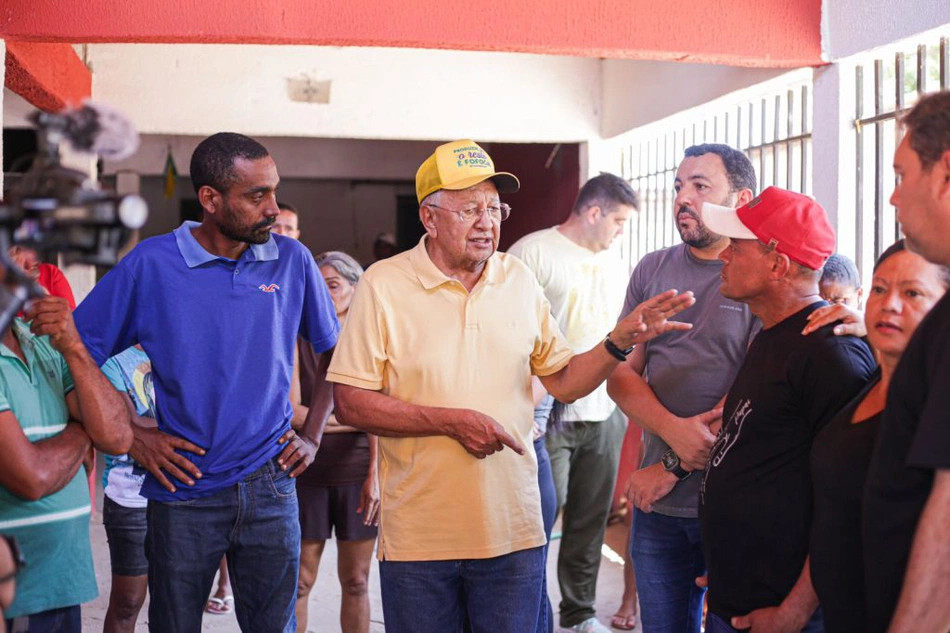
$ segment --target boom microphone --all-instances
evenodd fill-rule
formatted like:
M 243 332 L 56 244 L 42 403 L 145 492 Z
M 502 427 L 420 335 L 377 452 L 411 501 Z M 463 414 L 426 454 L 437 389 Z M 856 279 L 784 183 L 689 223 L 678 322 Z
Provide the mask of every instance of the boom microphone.
M 120 160 L 133 154 L 139 146 L 139 138 L 128 119 L 112 108 L 88 102 L 79 108 L 59 113 L 36 112 L 29 118 L 37 125 L 40 150 L 28 170 L 11 190 L 8 199 L 0 203 L 0 334 L 4 331 L 12 318 L 29 298 L 41 295 L 41 289 L 21 272 L 8 256 L 9 246 L 22 245 L 34 248 L 46 258 L 61 255 L 66 262 L 110 266 L 117 262 L 119 252 L 131 236 L 132 231 L 143 226 L 147 216 L 147 205 L 139 195 L 119 196 L 103 190 L 97 181 L 80 171 L 62 166 L 60 159 L 59 145 L 64 142 L 79 152 L 94 153 L 112 160 Z
M 78 152 L 96 154 L 107 160 L 118 161 L 129 157 L 137 151 L 140 143 L 139 137 L 130 121 L 123 115 L 112 107 L 90 101 L 86 101 L 81 107 L 59 113 L 36 112 L 30 118 L 37 126 L 59 136 Z

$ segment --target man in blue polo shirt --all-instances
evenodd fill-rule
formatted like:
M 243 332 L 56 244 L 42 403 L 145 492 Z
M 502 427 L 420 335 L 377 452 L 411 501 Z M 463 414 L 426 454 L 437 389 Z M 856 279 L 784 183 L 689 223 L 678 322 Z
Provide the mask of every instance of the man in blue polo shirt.
M 145 240 L 108 273 L 75 312 L 84 341 L 99 362 L 138 342 L 151 359 L 162 445 L 156 450 L 155 436 L 137 430 L 132 455 L 150 470 L 141 492 L 149 499 L 146 549 L 149 561 L 150 629 L 154 631 L 197 631 L 220 557 L 227 554 L 241 630 L 257 633 L 293 631 L 300 534 L 294 477 L 311 464 L 326 417 L 313 414 L 299 436 L 290 429 L 292 410 L 288 397 L 297 333 L 322 353 L 335 345 L 339 328 L 331 300 L 310 252 L 296 240 L 272 235 L 269 230 L 279 212 L 275 196 L 279 180 L 275 163 L 263 146 L 242 134 L 220 133 L 203 140 L 192 155 L 190 174 L 204 214 L 202 223 L 186 222 L 172 233 Z M 319 375 L 316 388 L 328 404 L 330 392 Z M 162 470 L 174 476 L 182 485 L 166 480 Z

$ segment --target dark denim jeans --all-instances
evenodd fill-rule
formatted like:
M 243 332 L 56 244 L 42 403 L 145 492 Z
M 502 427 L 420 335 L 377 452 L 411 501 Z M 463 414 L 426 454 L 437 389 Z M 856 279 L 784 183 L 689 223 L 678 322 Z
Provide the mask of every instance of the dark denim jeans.
M 180 502 L 150 502 L 148 508 L 148 529 L 146 551 L 149 561 L 149 629 L 158 633 L 198 633 L 207 599 L 222 556 L 226 554 L 235 601 L 236 614 L 241 630 L 247 633 L 292 633 L 295 629 L 294 609 L 296 596 L 300 538 L 295 480 L 290 478 L 271 460 L 237 484 L 206 497 Z
M 6 621 L 6 629 L 8 633 L 81 633 L 82 629 L 81 620 L 81 608 L 79 604 L 74 606 L 55 609 Z
M 541 500 L 542 519 L 548 544 L 545 548 L 545 573 L 548 552 L 553 526 L 556 520 L 557 512 L 557 502 L 556 491 L 551 469 L 550 458 L 546 448 L 544 436 L 534 441 L 534 443 L 538 464 L 538 478 Z M 540 633 L 553 631 L 554 621 L 553 610 L 547 590 L 547 578 L 545 574 L 542 588 L 543 592 L 542 601 L 547 614 L 547 626 L 543 629 L 539 629 Z
M 387 633 L 456 633 L 462 630 L 464 620 L 472 633 L 522 633 L 547 630 L 546 615 L 542 603 L 542 583 L 544 567 L 544 546 L 488 559 L 407 562 L 381 561 L 379 567 L 382 600 Z
M 733 628 L 730 624 L 718 616 L 710 612 L 707 615 L 707 619 L 705 633 L 738 633 L 738 630 Z M 824 633 L 823 617 L 819 608 L 801 633 Z
M 704 590 L 695 586 L 695 579 L 706 572 L 698 519 L 672 517 L 655 513 L 645 513 L 635 509 L 632 523 L 631 556 L 634 563 L 640 606 L 640 618 L 644 630 L 653 633 L 700 633 Z

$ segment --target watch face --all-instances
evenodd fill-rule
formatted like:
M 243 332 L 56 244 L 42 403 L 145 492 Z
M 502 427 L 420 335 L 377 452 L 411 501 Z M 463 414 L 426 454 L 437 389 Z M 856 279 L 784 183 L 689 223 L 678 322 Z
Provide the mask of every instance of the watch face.
M 663 455 L 661 459 L 663 465 L 666 470 L 671 470 L 679 465 L 679 460 L 675 453 L 671 449 Z

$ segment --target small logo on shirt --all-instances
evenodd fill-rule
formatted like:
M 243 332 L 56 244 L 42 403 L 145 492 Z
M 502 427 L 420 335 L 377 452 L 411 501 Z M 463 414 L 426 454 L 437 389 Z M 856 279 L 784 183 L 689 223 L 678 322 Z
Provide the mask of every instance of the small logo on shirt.
M 267 293 L 273 293 L 280 289 L 279 285 L 275 284 L 263 285 L 258 286 L 260 290 Z

